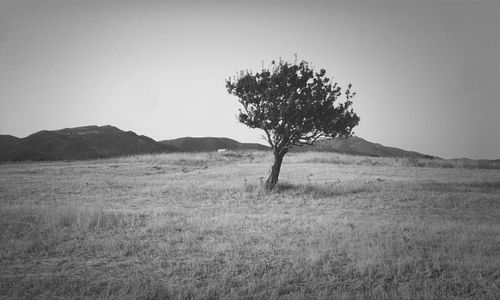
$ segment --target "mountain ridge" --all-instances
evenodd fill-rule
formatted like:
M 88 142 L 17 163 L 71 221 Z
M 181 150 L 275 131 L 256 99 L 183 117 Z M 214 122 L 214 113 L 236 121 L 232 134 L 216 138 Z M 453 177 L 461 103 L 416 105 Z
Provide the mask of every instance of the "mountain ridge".
M 299 147 L 293 148 L 293 151 L 297 152 L 310 151 L 333 152 L 338 153 L 379 157 L 404 157 L 427 158 L 437 158 L 437 157 L 413 151 L 404 150 L 399 148 L 387 146 L 377 143 L 370 142 L 362 138 L 355 136 L 344 139 L 338 138 L 331 139 L 317 140 L 313 146 L 306 145 Z
M 255 143 L 242 143 L 230 138 L 224 137 L 183 137 L 175 139 L 158 141 L 163 144 L 175 147 L 184 152 L 193 152 L 216 151 L 219 149 L 234 150 L 258 150 L 263 151 L 270 150 L 270 147 L 261 144 Z
M 108 125 L 102 126 L 91 125 L 57 130 L 42 130 L 34 133 L 24 138 L 19 138 L 9 135 L 0 135 L 0 161 L 34 161 L 57 160 L 78 160 L 104 158 L 127 155 L 154 153 L 171 152 L 178 151 L 173 147 L 161 144 L 146 136 L 137 134 L 131 131 L 123 131 L 113 126 Z
M 270 147 L 257 143 L 242 143 L 228 137 L 183 137 L 174 139 L 158 141 L 144 135 L 139 135 L 132 131 L 125 131 L 110 125 L 101 126 L 91 125 L 57 130 L 42 130 L 21 138 L 10 135 L 0 135 L 0 161 L 33 161 L 56 160 L 79 160 L 105 158 L 128 155 L 177 152 L 192 152 L 215 151 L 222 149 L 238 151 L 254 150 L 269 151 Z M 338 139 L 340 138 L 319 140 L 312 146 L 295 147 L 290 150 L 294 152 L 315 151 L 340 153 L 354 155 L 389 157 L 400 157 L 440 159 L 437 157 L 371 142 L 359 137 L 354 136 L 346 139 Z M 477 160 L 487 162 L 489 161 L 500 162 L 498 158 L 497 160 Z

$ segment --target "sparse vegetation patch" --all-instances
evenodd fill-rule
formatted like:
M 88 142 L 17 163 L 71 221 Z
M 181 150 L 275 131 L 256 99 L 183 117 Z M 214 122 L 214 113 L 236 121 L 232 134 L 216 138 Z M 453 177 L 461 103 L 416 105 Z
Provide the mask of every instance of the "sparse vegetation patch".
M 494 299 L 500 294 L 500 203 L 498 199 L 500 173 L 494 169 L 440 168 L 403 166 L 405 160 L 341 155 L 333 153 L 290 153 L 277 188 L 271 192 L 263 187 L 272 154 L 267 152 L 235 153 L 229 155 L 220 153 L 160 154 L 77 162 L 2 164 L 0 170 L 0 298 L 17 298 L 205 299 L 209 298 L 322 299 L 340 298 L 455 299 L 473 298 Z

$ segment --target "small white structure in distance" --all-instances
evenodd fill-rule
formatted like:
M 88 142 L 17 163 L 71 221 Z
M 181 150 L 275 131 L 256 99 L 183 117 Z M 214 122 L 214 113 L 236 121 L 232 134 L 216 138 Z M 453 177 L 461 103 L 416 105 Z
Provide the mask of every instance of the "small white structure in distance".
M 223 148 L 219 149 L 217 149 L 217 152 L 220 153 L 226 152 L 227 149 Z

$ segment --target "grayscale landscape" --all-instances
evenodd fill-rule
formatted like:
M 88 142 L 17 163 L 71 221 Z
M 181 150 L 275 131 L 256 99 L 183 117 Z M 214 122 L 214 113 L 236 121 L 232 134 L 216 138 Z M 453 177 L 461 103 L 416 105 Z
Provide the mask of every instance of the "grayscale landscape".
M 500 299 L 500 1 L 492 0 L 210 0 L 0 0 L 0 299 L 195 299 Z
M 500 293 L 500 170 L 469 168 L 460 165 L 421 167 L 419 159 L 371 157 L 319 152 L 292 153 L 286 158 L 277 192 L 263 191 L 260 181 L 266 176 L 272 156 L 269 152 L 218 152 L 153 154 L 85 161 L 10 163 L 0 165 L 0 229 L 0 295 L 10 298 L 122 298 L 145 299 L 269 298 L 298 299 L 325 298 L 376 298 L 413 299 L 472 298 L 495 299 Z

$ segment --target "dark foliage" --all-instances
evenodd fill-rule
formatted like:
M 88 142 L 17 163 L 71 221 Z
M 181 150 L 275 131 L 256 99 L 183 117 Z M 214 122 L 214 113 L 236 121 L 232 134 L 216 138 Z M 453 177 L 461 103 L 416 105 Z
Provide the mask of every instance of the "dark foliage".
M 261 128 L 265 133 L 265 139 L 273 149 L 275 160 L 270 176 L 266 183 L 267 189 L 272 189 L 276 185 L 282 160 L 290 148 L 294 146 L 311 145 L 318 139 L 329 137 L 347 137 L 351 135 L 353 127 L 359 123 L 359 118 L 352 110 L 352 99 L 355 94 L 351 92 L 351 84 L 343 93 L 338 83 L 332 83 L 323 69 L 316 73 L 306 60 L 299 63 L 291 63 L 280 60 L 278 64 L 273 64 L 269 69 L 263 69 L 260 73 L 242 72 L 238 78 L 226 80 L 226 86 L 229 93 L 236 96 L 244 108 L 239 110 L 238 118 L 240 122 L 252 128 Z M 336 100 L 345 94 L 345 101 L 340 103 Z

